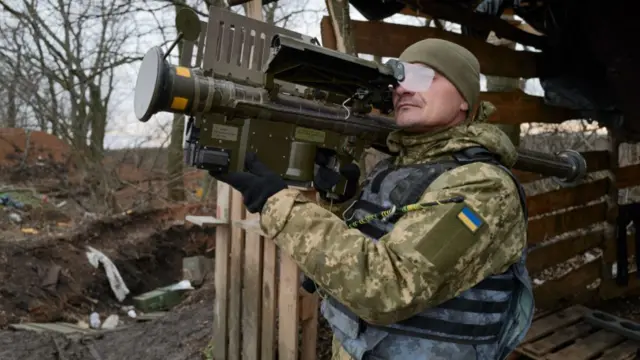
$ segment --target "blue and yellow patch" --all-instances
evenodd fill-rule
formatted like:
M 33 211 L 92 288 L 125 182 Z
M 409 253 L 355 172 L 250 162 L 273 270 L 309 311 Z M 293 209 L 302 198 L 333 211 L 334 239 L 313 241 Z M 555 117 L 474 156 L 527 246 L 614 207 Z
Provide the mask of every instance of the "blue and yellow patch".
M 478 215 L 468 207 L 466 206 L 458 213 L 457 218 L 474 234 L 483 224 L 483 222 L 479 215 Z

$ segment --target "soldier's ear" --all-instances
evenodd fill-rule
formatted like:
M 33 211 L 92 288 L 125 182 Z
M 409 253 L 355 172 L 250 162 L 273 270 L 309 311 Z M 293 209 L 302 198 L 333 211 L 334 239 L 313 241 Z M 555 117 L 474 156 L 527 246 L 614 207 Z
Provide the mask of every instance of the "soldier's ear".
M 469 106 L 467 102 L 465 101 L 463 101 L 460 106 L 460 110 L 463 111 L 467 111 L 469 110 Z

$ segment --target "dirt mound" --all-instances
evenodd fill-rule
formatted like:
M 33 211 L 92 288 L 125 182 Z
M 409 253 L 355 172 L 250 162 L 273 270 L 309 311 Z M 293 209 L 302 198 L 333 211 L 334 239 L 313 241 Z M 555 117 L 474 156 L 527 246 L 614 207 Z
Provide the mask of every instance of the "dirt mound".
M 20 164 L 24 161 L 25 164 L 34 164 L 40 161 L 47 161 L 59 164 L 65 164 L 69 158 L 70 152 L 69 146 L 57 137 L 42 131 L 26 131 L 22 128 L 0 128 L 0 167 L 14 166 Z
M 0 242 L 0 329 L 11 323 L 30 321 L 42 322 L 59 321 L 76 322 L 87 317 L 91 311 L 110 311 L 130 303 L 132 296 L 181 280 L 182 258 L 205 253 L 211 247 L 212 231 L 186 225 L 175 219 L 184 219 L 185 212 L 198 213 L 198 206 L 182 206 L 121 215 L 84 224 L 72 233 L 64 236 L 35 238 L 29 240 Z M 95 269 L 89 264 L 86 254 L 88 244 L 102 252 L 114 262 L 131 293 L 122 305 L 117 302 L 102 267 Z

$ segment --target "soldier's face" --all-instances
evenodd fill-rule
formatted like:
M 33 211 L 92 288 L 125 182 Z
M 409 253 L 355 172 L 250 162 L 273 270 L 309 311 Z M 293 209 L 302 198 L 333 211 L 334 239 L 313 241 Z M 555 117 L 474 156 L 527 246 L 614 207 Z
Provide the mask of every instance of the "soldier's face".
M 420 131 L 425 131 L 447 127 L 456 125 L 465 119 L 468 106 L 464 99 L 452 83 L 443 76 L 436 72 L 430 86 L 426 91 L 418 92 L 414 92 L 410 91 L 401 85 L 396 88 L 393 93 L 394 114 L 396 125 L 407 130 Z

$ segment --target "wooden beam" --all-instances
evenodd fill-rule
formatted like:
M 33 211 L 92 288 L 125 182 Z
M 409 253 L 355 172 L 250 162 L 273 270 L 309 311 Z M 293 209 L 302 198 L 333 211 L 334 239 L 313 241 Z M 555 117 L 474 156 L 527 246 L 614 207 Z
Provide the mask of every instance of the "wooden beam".
M 529 95 L 520 90 L 505 92 L 481 92 L 479 99 L 490 102 L 498 109 L 488 120 L 492 123 L 511 124 L 532 123 L 536 122 L 541 123 L 561 123 L 568 120 L 580 119 L 581 117 L 578 111 L 564 108 L 547 105 L 542 97 L 534 96 Z
M 587 172 L 594 172 L 598 171 L 607 170 L 609 167 L 610 162 L 609 155 L 608 151 L 604 150 L 598 150 L 594 151 L 581 152 L 587 163 Z
M 488 14 L 478 13 L 471 10 L 450 2 L 444 3 L 440 1 L 428 0 L 400 0 L 405 4 L 421 13 L 425 13 L 433 17 L 441 20 L 445 20 L 459 24 L 463 24 L 477 30 L 492 31 L 499 37 L 508 39 L 527 46 L 532 46 L 538 49 L 545 49 L 546 38 L 542 36 L 538 36 L 521 30 L 514 27 L 506 21 Z
M 380 22 L 372 22 L 352 20 L 352 27 L 355 39 L 357 53 L 375 55 L 385 57 L 398 57 L 406 48 L 414 43 L 427 38 L 439 38 L 454 42 L 466 48 L 473 53 L 479 60 L 482 74 L 498 76 L 532 78 L 537 77 L 536 63 L 539 53 L 524 51 L 517 51 L 493 45 L 481 40 L 434 28 L 412 26 Z M 330 18 L 326 15 L 321 22 L 330 24 Z M 322 24 L 322 28 L 326 29 L 326 25 Z
M 513 12 L 510 8 L 505 10 L 500 18 L 506 21 L 511 25 L 522 30 L 529 32 L 522 27 L 521 26 L 525 25 L 534 31 L 530 33 L 534 33 L 538 35 L 542 35 L 542 34 L 534 30 L 528 25 L 524 21 L 513 19 Z M 417 10 L 414 10 L 409 7 L 404 7 L 400 12 L 400 14 L 408 16 L 412 16 L 426 19 L 430 20 L 435 18 L 425 13 L 423 13 Z
M 560 189 L 528 197 L 527 199 L 529 215 L 531 217 L 555 211 L 566 208 L 585 204 L 597 200 L 602 197 L 607 195 L 609 179 L 606 178 L 572 187 Z
M 618 188 L 623 188 L 632 187 L 640 185 L 640 163 L 635 165 L 628 166 L 626 167 L 618 168 L 616 172 L 616 178 Z M 637 225 L 640 226 L 640 224 Z
M 572 303 L 585 300 L 596 294 L 595 290 L 589 289 L 586 287 L 601 277 L 601 262 L 596 260 L 583 265 L 576 269 L 571 271 L 560 277 L 552 280 L 547 281 L 541 285 L 534 288 L 534 295 L 536 303 L 536 307 L 543 309 L 555 306 L 560 302 Z
M 604 201 L 596 204 L 578 208 L 554 215 L 546 216 L 536 219 L 530 221 L 528 229 L 528 245 L 534 245 L 540 243 L 564 233 L 576 230 L 606 221 L 607 205 Z
M 535 274 L 543 270 L 561 263 L 577 255 L 602 245 L 604 241 L 604 236 L 603 231 L 597 231 L 584 235 L 580 235 L 559 241 L 546 246 L 533 249 L 527 256 L 527 268 L 531 274 Z
M 328 48 L 333 50 L 337 50 L 337 42 L 332 23 L 330 17 L 324 16 L 321 21 L 320 27 L 321 33 L 321 39 L 323 47 Z

